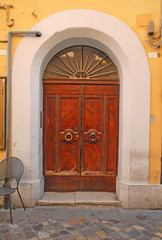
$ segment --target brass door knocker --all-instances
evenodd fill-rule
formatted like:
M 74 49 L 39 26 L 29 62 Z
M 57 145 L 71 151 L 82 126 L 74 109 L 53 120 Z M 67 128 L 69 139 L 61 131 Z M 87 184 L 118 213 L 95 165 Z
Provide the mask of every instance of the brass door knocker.
M 90 131 L 89 138 L 89 139 L 91 142 L 95 142 L 97 138 L 96 133 L 97 132 L 92 131 L 91 133 Z
M 73 135 L 69 132 L 67 132 L 65 136 L 65 140 L 68 142 L 72 141 L 73 139 Z

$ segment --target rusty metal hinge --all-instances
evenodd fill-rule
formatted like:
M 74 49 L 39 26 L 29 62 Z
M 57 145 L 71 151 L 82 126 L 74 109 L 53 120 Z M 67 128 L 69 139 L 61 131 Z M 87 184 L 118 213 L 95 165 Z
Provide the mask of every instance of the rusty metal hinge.
M 0 138 L 3 139 L 3 131 L 0 131 Z
M 4 93 L 4 89 L 3 86 L 1 86 L 0 91 L 0 92 L 3 96 Z

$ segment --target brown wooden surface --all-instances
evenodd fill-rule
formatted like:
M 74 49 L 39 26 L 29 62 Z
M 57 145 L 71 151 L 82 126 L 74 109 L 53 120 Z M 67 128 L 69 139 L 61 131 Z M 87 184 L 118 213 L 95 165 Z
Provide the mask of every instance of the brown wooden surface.
M 61 93 L 58 97 L 58 173 L 63 173 L 66 175 L 71 173 L 75 174 L 79 173 L 80 169 L 80 139 L 75 136 L 79 135 L 80 123 L 80 95 L 76 95 L 70 94 L 66 95 L 66 88 L 69 86 L 66 86 L 65 90 L 62 90 L 62 95 Z M 70 133 L 73 139 L 71 141 L 67 142 L 65 139 L 65 135 L 67 134 Z M 80 86 L 76 86 L 76 88 L 80 88 Z
M 5 77 L 0 77 L 0 149 L 4 149 L 6 144 L 6 135 L 5 137 L 6 133 L 6 92 L 7 78 Z
M 116 84 L 119 85 L 120 83 L 120 82 L 119 78 L 103 78 L 97 79 L 99 78 L 94 79 L 96 78 L 90 79 L 86 79 L 82 78 L 84 79 L 66 78 L 52 78 L 48 77 L 50 78 L 44 78 L 43 80 L 43 84 L 68 84 L 66 83 L 71 84 L 95 84 L 93 85 L 97 84 L 98 86 L 98 84 L 102 85 L 103 83 L 103 85 L 107 84 L 112 85 Z
M 119 85 L 74 85 L 44 84 L 44 137 L 44 164 L 45 186 L 45 191 L 115 191 L 117 169 L 118 145 L 119 92 Z
M 116 180 L 116 176 L 107 175 L 104 175 L 100 176 L 90 176 L 92 177 L 87 176 L 83 176 L 81 177 L 81 181 L 80 190 L 83 191 L 102 191 L 115 192 Z
M 55 129 L 56 119 L 56 96 L 54 95 L 45 95 L 44 98 L 44 106 L 43 104 L 44 110 L 44 126 L 43 131 L 44 129 L 43 135 L 47 137 L 45 137 L 43 138 L 44 148 L 44 172 L 46 172 L 47 174 L 48 171 L 53 172 L 57 171 L 56 170 L 56 164 L 54 164 L 56 161 L 56 153 L 55 155 L 56 149 L 56 131 L 53 129 Z
M 56 175 L 45 175 L 45 191 L 58 191 L 56 192 L 63 191 L 80 191 L 80 176 L 63 175 L 58 175 L 54 174 Z

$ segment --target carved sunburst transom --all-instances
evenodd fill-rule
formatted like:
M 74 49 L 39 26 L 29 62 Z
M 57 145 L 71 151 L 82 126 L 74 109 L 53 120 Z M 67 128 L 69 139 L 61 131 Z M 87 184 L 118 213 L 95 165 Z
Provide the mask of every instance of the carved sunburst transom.
M 102 51 L 92 47 L 88 46 L 82 46 L 78 45 L 80 46 L 73 46 L 65 49 L 56 54 L 50 61 L 47 66 L 44 74 L 44 78 L 49 78 L 53 77 L 60 78 L 80 79 L 103 78 L 117 78 L 119 77 L 117 69 L 115 65 L 109 57 L 109 56 L 102 52 Z

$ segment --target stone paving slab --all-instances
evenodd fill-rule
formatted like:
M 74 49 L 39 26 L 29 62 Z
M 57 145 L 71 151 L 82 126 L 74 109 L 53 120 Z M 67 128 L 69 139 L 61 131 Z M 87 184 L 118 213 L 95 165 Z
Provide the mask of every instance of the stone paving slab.
M 13 215 L 14 223 L 12 226 L 10 223 L 9 210 L 0 209 L 0 240 L 23 240 L 27 239 L 34 240 L 50 240 L 54 239 L 59 240 L 98 240 L 102 239 L 107 240 L 113 239 L 114 240 L 123 240 L 127 239 L 132 240 L 158 240 L 162 239 L 162 210 L 126 210 L 119 207 L 91 207 L 85 206 L 81 207 L 59 206 L 53 207 L 36 207 L 27 209 L 27 211 L 20 209 L 13 210 Z

